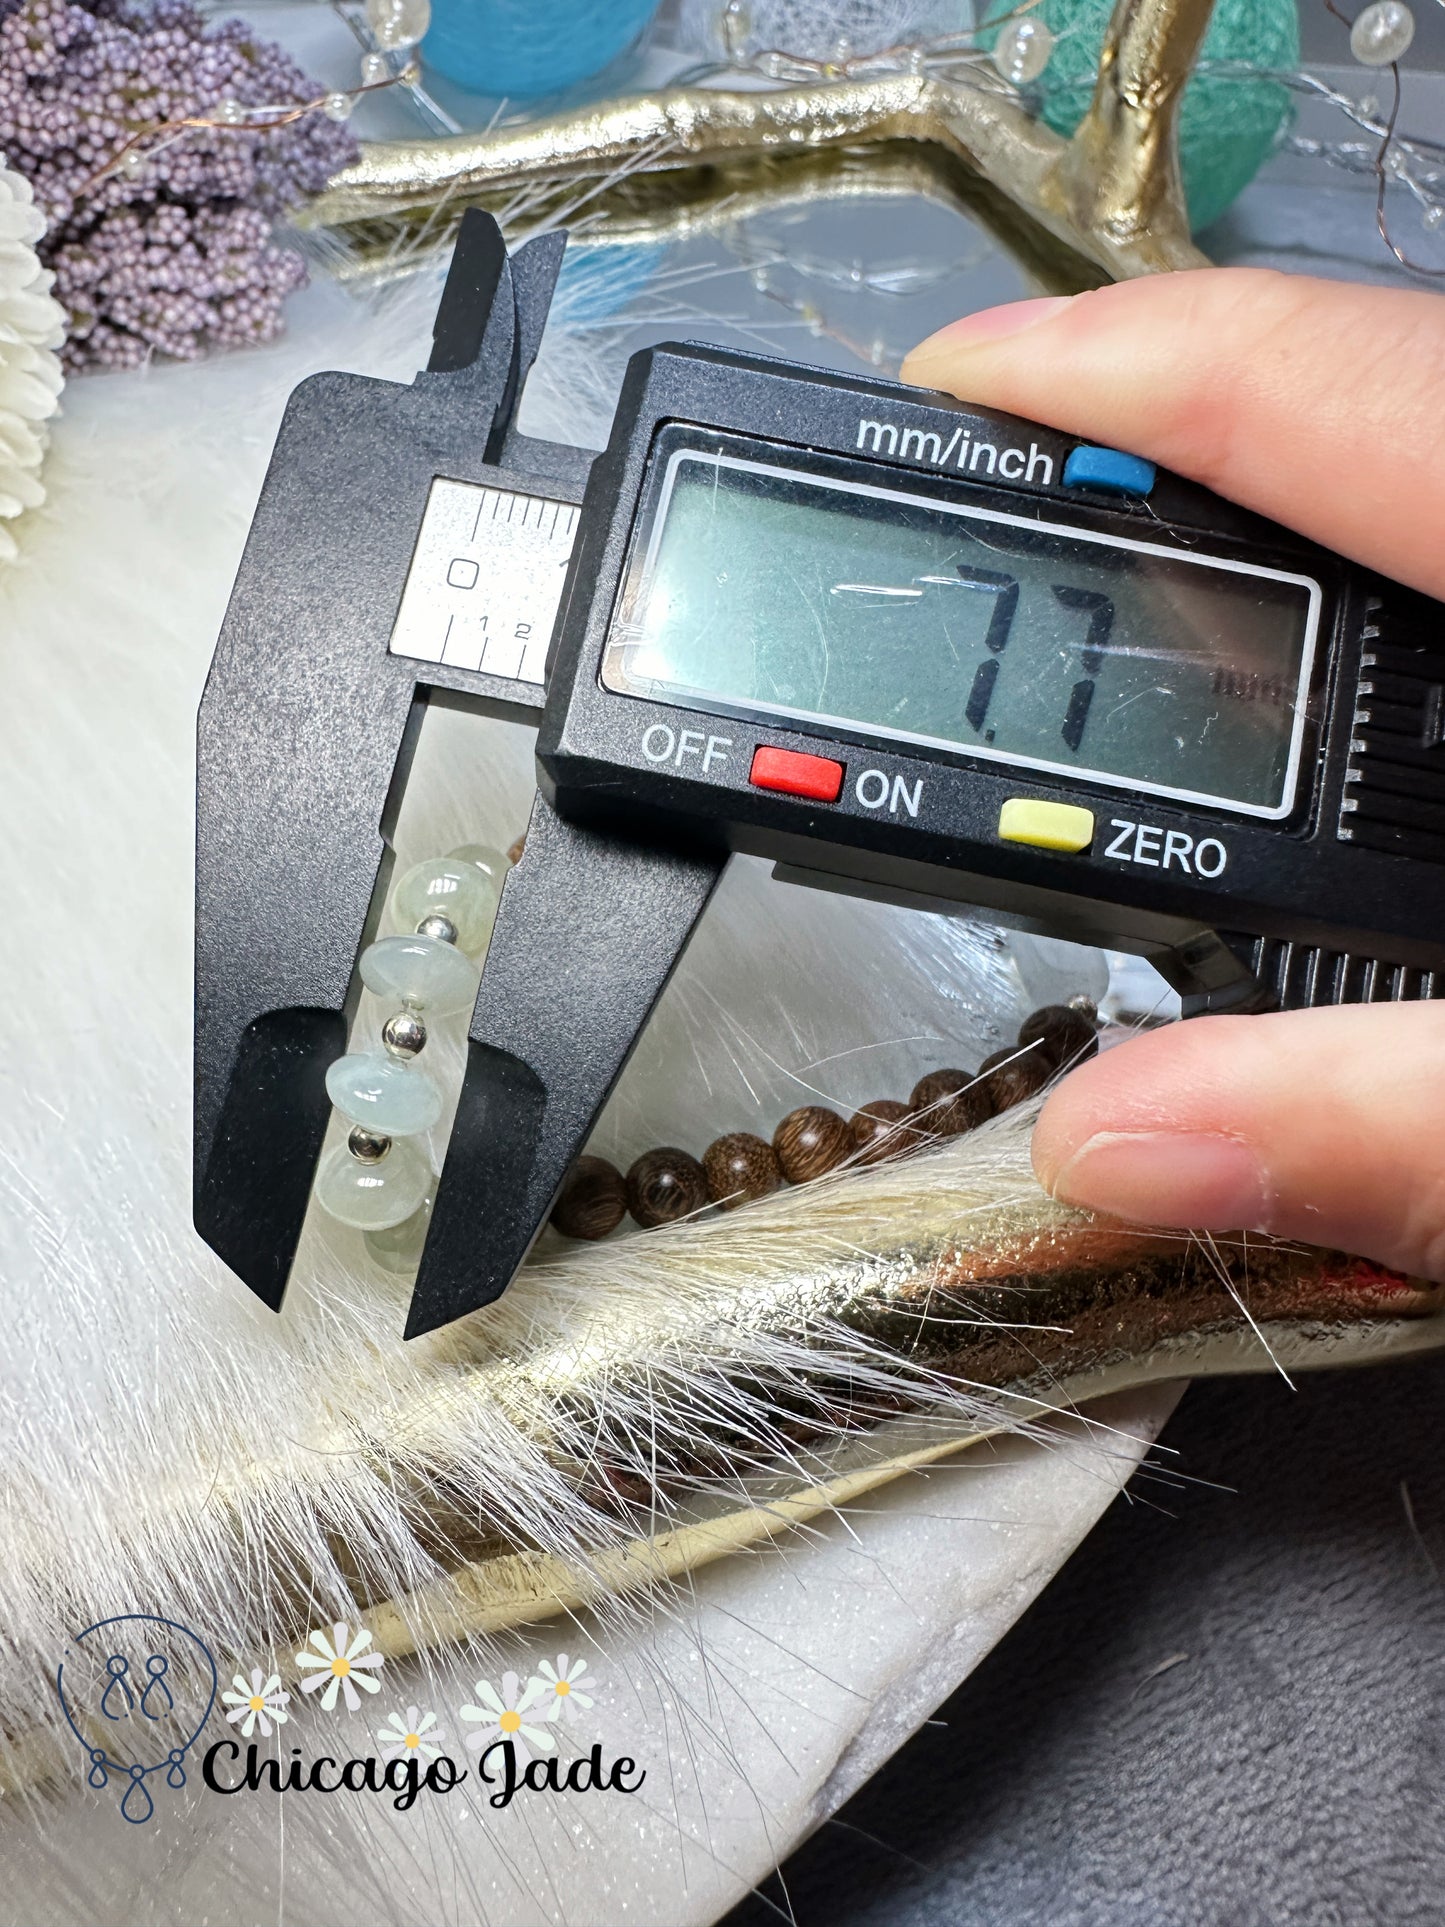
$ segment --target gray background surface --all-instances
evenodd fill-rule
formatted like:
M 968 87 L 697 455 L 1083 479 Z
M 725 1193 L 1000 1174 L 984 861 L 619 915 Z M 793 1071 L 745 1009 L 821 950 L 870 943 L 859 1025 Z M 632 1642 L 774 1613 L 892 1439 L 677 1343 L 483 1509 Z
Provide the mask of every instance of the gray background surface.
M 1305 1380 L 1296 1393 L 1274 1380 L 1195 1384 L 1151 1461 L 1042 1598 L 939 1714 L 724 1927 L 765 1927 L 792 1912 L 800 1927 L 1217 1927 L 1422 1927 L 1445 1920 L 1445 1463 L 1445 1360 Z

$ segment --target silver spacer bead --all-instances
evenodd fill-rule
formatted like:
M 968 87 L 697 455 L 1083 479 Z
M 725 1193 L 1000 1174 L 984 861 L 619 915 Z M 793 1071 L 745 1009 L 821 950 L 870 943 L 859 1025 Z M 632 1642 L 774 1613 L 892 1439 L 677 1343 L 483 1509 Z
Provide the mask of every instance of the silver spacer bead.
M 390 1137 L 369 1130 L 362 1126 L 356 1126 L 350 1132 L 347 1141 L 347 1149 L 353 1157 L 363 1164 L 377 1164 L 386 1157 L 393 1146 Z
M 433 912 L 421 920 L 417 927 L 416 934 L 436 939 L 449 944 L 455 944 L 458 936 L 457 928 L 450 918 L 439 912 Z
M 1098 1024 L 1098 1011 L 1095 1002 L 1085 994 L 1076 994 L 1068 999 L 1068 1008 L 1075 1011 L 1084 1016 L 1091 1022 Z
M 381 1037 L 384 1048 L 391 1057 L 403 1060 L 412 1060 L 425 1048 L 428 1038 L 426 1026 L 420 1015 L 408 1008 L 394 1013 L 382 1026 Z

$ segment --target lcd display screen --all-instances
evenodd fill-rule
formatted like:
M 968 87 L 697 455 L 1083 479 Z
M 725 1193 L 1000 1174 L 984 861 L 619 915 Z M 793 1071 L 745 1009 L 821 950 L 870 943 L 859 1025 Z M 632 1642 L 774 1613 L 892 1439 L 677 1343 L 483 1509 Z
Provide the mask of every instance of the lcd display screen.
M 749 716 L 804 720 L 1278 819 L 1293 806 L 1321 591 L 1311 578 L 1061 525 L 759 459 L 757 447 L 710 435 L 705 446 L 675 444 L 690 432 L 671 428 L 658 437 L 650 511 L 639 531 L 601 673 L 605 687 L 655 700 Z

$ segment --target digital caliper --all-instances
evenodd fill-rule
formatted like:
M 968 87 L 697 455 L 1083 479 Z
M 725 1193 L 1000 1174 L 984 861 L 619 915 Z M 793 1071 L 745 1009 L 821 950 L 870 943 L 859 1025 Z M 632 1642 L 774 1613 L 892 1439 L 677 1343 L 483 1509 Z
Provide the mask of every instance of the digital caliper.
M 1137 458 L 933 393 L 691 343 L 634 355 L 604 454 L 528 438 L 513 423 L 561 262 L 564 236 L 544 235 L 510 258 L 493 220 L 472 210 L 462 224 L 427 370 L 409 387 L 339 373 L 312 378 L 291 398 L 201 704 L 199 746 L 194 1219 L 206 1242 L 273 1308 L 281 1304 L 330 1111 L 324 1072 L 345 1049 L 357 955 L 378 915 L 391 826 L 424 706 L 439 701 L 538 722 L 538 791 L 522 860 L 506 880 L 472 1018 L 465 1078 L 410 1310 L 410 1337 L 496 1298 L 526 1256 L 732 851 L 769 857 L 789 879 L 939 910 L 975 905 L 1004 923 L 1148 954 L 1194 1010 L 1445 996 L 1445 631 L 1441 608 Z

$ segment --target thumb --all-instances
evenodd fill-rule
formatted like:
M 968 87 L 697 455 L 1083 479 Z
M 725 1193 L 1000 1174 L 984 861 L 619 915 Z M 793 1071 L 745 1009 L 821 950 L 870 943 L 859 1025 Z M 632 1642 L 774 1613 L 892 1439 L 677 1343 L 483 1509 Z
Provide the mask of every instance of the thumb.
M 1066 298 L 1026 301 L 968 316 L 922 343 L 904 362 L 904 378 L 1151 458 L 1366 565 L 1436 596 L 1445 595 L 1445 547 L 1439 542 L 1445 453 L 1445 303 L 1432 293 L 1357 286 L 1259 270 L 1210 269 L 1150 276 Z
M 1258 1230 L 1355 1253 L 1408 1273 L 1445 1283 L 1445 1005 L 1406 1004 L 1330 1008 L 1248 1017 L 1202 1017 L 1155 1031 L 1111 1049 L 1072 1072 L 1045 1103 L 1032 1141 L 1035 1170 L 1051 1195 L 1133 1221 L 1205 1230 Z

